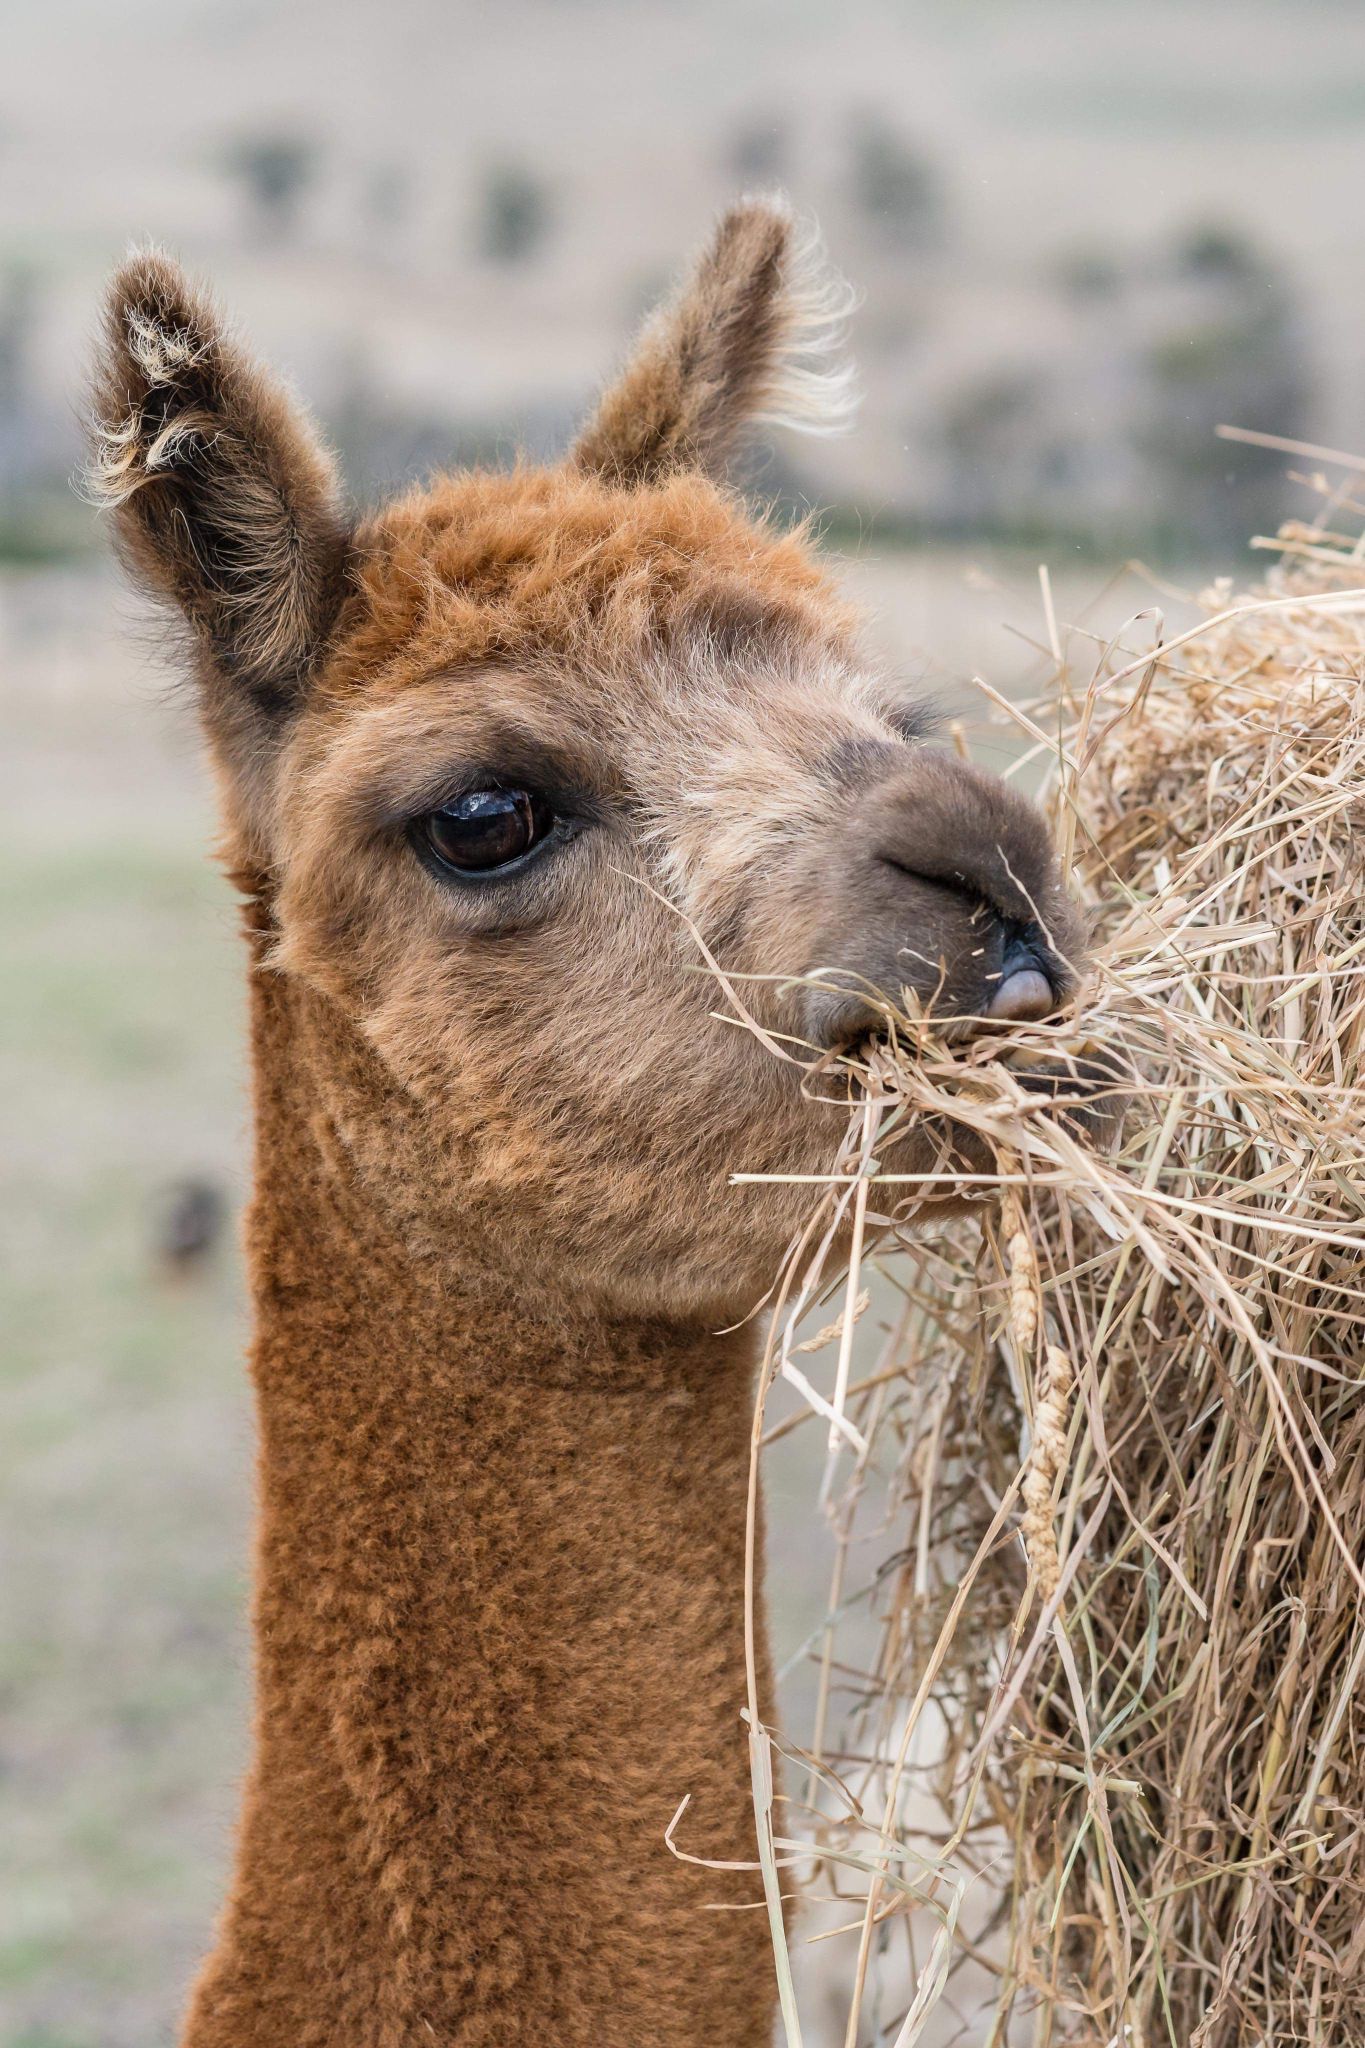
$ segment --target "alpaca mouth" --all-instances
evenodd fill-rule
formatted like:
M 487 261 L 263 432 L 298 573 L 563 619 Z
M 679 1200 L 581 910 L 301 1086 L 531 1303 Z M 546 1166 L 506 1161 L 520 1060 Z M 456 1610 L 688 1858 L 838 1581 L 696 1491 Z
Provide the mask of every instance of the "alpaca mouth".
M 861 1045 L 883 1042 L 896 1033 L 897 1020 L 914 1018 L 931 1024 L 935 1036 L 947 1045 L 961 1046 L 995 1027 L 1057 1022 L 1076 981 L 1072 969 L 1053 952 L 1039 927 L 1008 922 L 998 938 L 995 968 L 965 986 L 946 973 L 935 989 L 906 983 L 893 993 L 851 970 L 828 970 L 811 980 L 807 1008 L 807 1027 L 829 1050 L 845 1055 Z
M 1050 1110 L 1093 1145 L 1107 1145 L 1118 1131 L 1133 1093 L 1135 1077 L 1115 1052 L 1094 1037 L 1068 1035 L 1067 1040 L 1056 1047 L 1010 1045 L 1003 1063 L 1026 1092 L 1048 1098 Z
M 871 1053 L 889 1054 L 894 1067 L 916 1056 L 902 1026 L 912 1021 L 929 1026 L 929 1036 L 920 1042 L 923 1055 L 958 1064 L 974 1045 L 991 1061 L 997 1060 L 1029 1094 L 1045 1098 L 1058 1115 L 1091 1143 L 1104 1144 L 1118 1127 L 1133 1090 L 1134 1077 L 1104 1043 L 1078 1027 L 1068 1001 L 1076 986 L 1076 970 L 1053 953 L 1038 926 L 1011 929 L 999 954 L 1000 966 L 975 1006 L 956 1013 L 935 1010 L 932 1000 L 920 1002 L 909 988 L 894 1002 L 822 983 L 828 1048 L 825 1063 L 857 1075 Z
M 1001 983 L 988 1005 L 986 1013 L 989 1018 L 1009 1022 L 1038 1021 L 1050 1014 L 1055 1007 L 1056 995 L 1050 980 L 1039 967 L 1023 966 L 1011 970 Z
M 1006 921 L 1002 935 L 1000 973 L 983 1013 L 991 1021 L 1007 1023 L 1039 1022 L 1054 1015 L 1061 1005 L 1070 976 L 1056 961 L 1040 926 Z

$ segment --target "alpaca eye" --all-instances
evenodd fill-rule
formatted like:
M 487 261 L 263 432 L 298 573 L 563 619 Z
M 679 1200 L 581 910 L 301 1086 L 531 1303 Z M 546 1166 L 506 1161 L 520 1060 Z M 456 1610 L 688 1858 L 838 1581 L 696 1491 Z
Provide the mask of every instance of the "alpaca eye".
M 493 788 L 470 792 L 417 821 L 417 835 L 442 866 L 463 873 L 485 873 L 508 865 L 530 852 L 548 833 L 555 819 L 545 800 L 526 790 Z

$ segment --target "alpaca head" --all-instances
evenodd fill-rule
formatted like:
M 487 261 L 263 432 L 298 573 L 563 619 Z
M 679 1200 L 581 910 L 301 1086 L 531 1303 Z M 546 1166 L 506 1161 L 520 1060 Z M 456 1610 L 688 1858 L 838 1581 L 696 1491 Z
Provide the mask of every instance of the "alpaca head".
M 806 539 L 754 518 L 724 484 L 725 463 L 752 422 L 817 409 L 839 384 L 810 360 L 822 306 L 780 208 L 753 202 L 729 213 L 681 296 L 655 320 L 561 467 L 447 477 L 355 523 L 345 518 L 331 462 L 289 400 L 226 336 L 212 308 L 164 258 L 134 258 L 114 281 L 97 390 L 97 480 L 134 573 L 184 615 L 236 866 L 251 879 L 273 934 L 266 967 L 306 990 L 312 1061 L 338 1141 L 433 1252 L 449 1237 L 554 1289 L 588 1288 L 620 1305 L 679 1312 L 737 1302 L 769 1271 L 809 1191 L 729 1188 L 732 1170 L 809 1171 L 825 1164 L 844 1112 L 813 1099 L 802 1062 L 867 1031 L 869 994 L 910 992 L 943 1015 L 1041 1015 L 1069 992 L 1077 931 L 1040 818 L 1014 791 L 930 744 L 922 712 L 870 660 Z M 708 955 L 789 1061 L 730 1021 Z

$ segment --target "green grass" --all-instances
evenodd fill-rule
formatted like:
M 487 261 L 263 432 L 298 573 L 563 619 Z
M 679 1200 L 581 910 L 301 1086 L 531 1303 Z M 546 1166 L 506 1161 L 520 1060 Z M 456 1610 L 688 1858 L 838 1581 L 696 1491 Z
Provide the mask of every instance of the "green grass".
M 0 1861 L 0 2040 L 14 2048 L 143 2048 L 167 2040 L 215 1904 L 243 1738 L 245 1650 L 242 1613 L 250 1434 L 238 1358 L 242 1326 L 232 1233 L 197 1280 L 172 1284 L 159 1269 L 152 1243 L 157 1198 L 168 1181 L 189 1171 L 218 1181 L 235 1201 L 239 1185 L 241 979 L 228 890 L 189 845 L 178 853 L 128 836 L 118 844 L 0 845 L 0 1064 L 11 1114 L 0 1187 L 0 1225 L 8 1250 L 0 1286 L 0 1491 L 5 1507 L 0 1673 L 5 1765 Z

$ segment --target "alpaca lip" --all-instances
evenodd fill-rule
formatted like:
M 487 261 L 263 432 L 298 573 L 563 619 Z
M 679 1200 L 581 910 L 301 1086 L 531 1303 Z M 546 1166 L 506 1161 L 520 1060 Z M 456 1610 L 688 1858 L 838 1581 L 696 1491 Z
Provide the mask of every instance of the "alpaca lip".
M 1050 1016 L 1057 1008 L 1060 991 L 1052 957 L 1044 932 L 1036 922 L 1021 922 L 1008 918 L 1003 921 L 1000 974 L 984 1014 L 993 1021 L 1011 1023 L 1038 1022 Z
M 1049 978 L 1039 967 L 1029 965 L 1015 968 L 1002 979 L 988 1006 L 986 1014 L 992 1019 L 1011 1022 L 1038 1021 L 1048 1016 L 1055 1007 L 1056 995 Z

